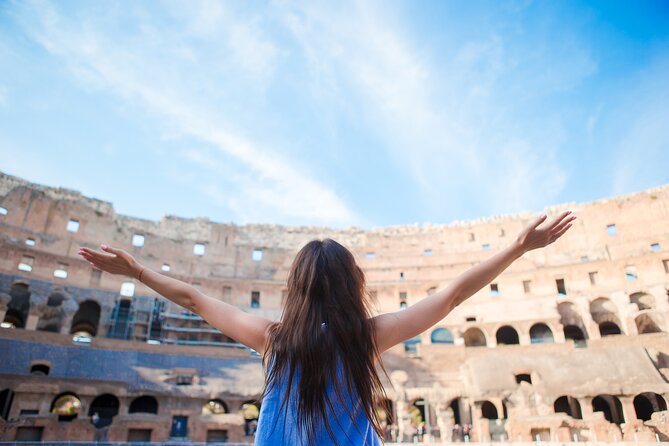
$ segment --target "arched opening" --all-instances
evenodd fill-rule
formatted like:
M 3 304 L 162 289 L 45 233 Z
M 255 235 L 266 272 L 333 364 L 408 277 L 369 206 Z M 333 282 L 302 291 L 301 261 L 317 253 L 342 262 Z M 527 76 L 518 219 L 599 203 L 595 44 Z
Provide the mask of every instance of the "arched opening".
M 554 409 L 555 413 L 564 413 L 575 419 L 582 419 L 582 414 L 580 404 L 577 399 L 570 396 L 562 396 L 555 400 L 554 405 Z
M 30 301 L 31 293 L 29 290 L 29 285 L 22 282 L 16 282 L 11 285 L 10 293 L 11 298 L 7 308 L 3 322 L 9 326 L 16 328 L 25 328 L 30 307 Z
M 77 417 L 81 409 L 81 402 L 75 394 L 69 393 L 65 393 L 57 396 L 54 399 L 51 406 L 50 413 L 58 415 L 58 421 L 66 422 L 71 421 Z
M 577 347 L 583 347 L 587 345 L 587 343 L 584 331 L 580 327 L 573 325 L 567 325 L 563 327 L 565 340 L 569 340 L 574 342 Z
M 33 364 L 30 368 L 30 374 L 33 375 L 44 376 L 48 376 L 50 372 L 50 368 L 49 365 L 42 363 L 35 363 L 37 364 Z
M 622 332 L 620 328 L 621 325 L 617 313 L 615 305 L 608 298 L 598 298 L 590 303 L 590 310 L 593 321 L 598 325 L 601 337 L 621 334 Z
M 452 400 L 450 404 L 449 403 L 449 408 L 452 412 L 453 416 L 454 424 L 458 425 L 462 425 L 462 420 L 460 412 L 460 400 L 461 399 L 457 398 L 453 400 Z
M 485 335 L 479 328 L 471 327 L 465 331 L 464 335 L 463 335 L 465 346 L 470 347 L 483 347 L 487 344 Z
M 73 317 L 70 333 L 74 334 L 87 335 L 91 337 L 96 336 L 99 322 L 101 309 L 99 304 L 97 302 L 90 300 L 86 300 L 80 304 L 79 308 Z
M 436 344 L 454 344 L 454 338 L 451 332 L 444 328 L 437 328 L 432 332 L 431 337 L 431 343 Z
M 519 337 L 517 331 L 512 327 L 507 325 L 499 328 L 496 333 L 496 340 L 498 345 L 515 345 L 519 344 Z
M 113 417 L 117 415 L 119 410 L 119 400 L 114 395 L 108 394 L 104 394 L 95 398 L 91 404 L 88 413 L 92 418 L 93 423 L 97 429 L 98 428 L 106 427 L 112 423 Z
M 13 390 L 9 389 L 5 389 L 0 392 L 0 418 L 5 419 L 3 420 L 8 420 L 13 400 L 14 394 Z
M 553 334 L 550 328 L 546 324 L 542 323 L 538 323 L 533 325 L 530 329 L 530 338 L 532 344 L 545 343 L 553 343 L 554 341 Z
M 250 400 L 243 403 L 241 410 L 244 420 L 244 428 L 246 436 L 250 436 L 255 434 L 257 427 L 259 415 L 259 405 L 256 401 Z
M 622 334 L 620 327 L 616 323 L 612 322 L 603 322 L 599 324 L 599 330 L 602 337 L 614 335 L 618 335 Z
M 202 408 L 202 415 L 218 415 L 228 413 L 228 408 L 226 404 L 222 400 L 218 399 L 212 399 L 207 402 Z
M 487 419 L 490 420 L 499 419 L 498 413 L 497 409 L 494 404 L 489 401 L 484 401 L 481 406 L 481 411 L 482 417 Z
M 410 421 L 413 426 L 424 426 L 426 419 L 425 400 L 421 398 L 417 398 L 413 403 L 409 411 Z
M 129 413 L 139 413 L 158 414 L 158 403 L 155 397 L 147 395 L 143 395 L 134 399 L 131 403 L 129 409 Z
M 577 347 L 584 347 L 587 343 L 587 332 L 580 313 L 575 305 L 571 302 L 563 302 L 558 304 L 557 308 L 560 315 L 560 323 L 563 327 L 563 331 L 565 336 L 565 340 L 572 340 Z
M 650 392 L 645 392 L 635 396 L 633 402 L 637 418 L 646 421 L 651 420 L 653 412 L 667 411 L 667 406 L 666 402 L 662 396 L 656 393 Z
M 662 325 L 660 321 L 660 316 L 656 314 L 646 313 L 638 315 L 635 319 L 635 323 L 639 334 L 659 333 L 664 332 Z
M 630 303 L 635 304 L 639 311 L 646 310 L 650 310 L 655 308 L 655 300 L 653 296 L 649 294 L 641 292 L 637 292 L 630 295 Z
M 592 399 L 593 412 L 603 412 L 606 420 L 612 423 L 620 424 L 625 422 L 621 402 L 617 397 L 610 395 L 599 395 Z
M 381 426 L 384 430 L 384 434 L 394 423 L 394 415 L 393 402 L 389 399 L 383 399 L 378 401 L 375 407 L 376 414 L 381 422 Z M 389 436 L 386 433 L 384 436 L 385 437 Z M 386 438 L 387 441 L 391 438 Z
M 53 293 L 48 297 L 46 305 L 41 315 L 37 325 L 37 330 L 42 331 L 54 332 L 58 333 L 61 329 L 64 312 L 62 306 L 62 304 L 66 298 L 60 293 Z

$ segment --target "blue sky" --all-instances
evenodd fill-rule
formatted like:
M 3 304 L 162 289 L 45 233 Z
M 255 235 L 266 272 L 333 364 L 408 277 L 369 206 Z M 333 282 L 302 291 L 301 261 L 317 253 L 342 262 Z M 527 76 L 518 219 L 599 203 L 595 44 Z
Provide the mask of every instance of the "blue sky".
M 669 181 L 669 2 L 436 1 L 432 2 L 234 2 L 154 1 L 56 2 L 4 1 L 0 3 L 0 170 L 36 182 L 77 189 L 84 194 L 113 202 L 117 212 L 155 220 L 168 213 L 188 217 L 205 216 L 220 222 L 371 227 L 424 222 L 443 223 L 504 213 L 536 211 L 557 203 L 586 201 L 646 189 Z

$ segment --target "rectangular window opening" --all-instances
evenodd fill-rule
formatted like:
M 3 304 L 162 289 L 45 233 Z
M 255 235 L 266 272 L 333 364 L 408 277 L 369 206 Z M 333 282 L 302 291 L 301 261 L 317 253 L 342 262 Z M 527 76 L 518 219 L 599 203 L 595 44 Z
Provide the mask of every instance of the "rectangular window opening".
M 589 274 L 589 278 L 591 285 L 595 285 L 597 284 L 598 276 L 598 272 L 596 271 L 595 271 L 587 273 Z
M 205 252 L 205 244 L 201 243 L 195 243 L 193 247 L 193 251 L 194 255 L 199 256 L 204 256 Z
M 376 256 L 375 252 L 367 252 L 366 254 L 366 258 L 371 260 L 376 258 Z
M 469 233 L 469 241 L 471 242 L 475 241 L 475 234 L 473 233 Z
M 505 235 L 505 231 L 502 227 L 500 230 L 499 237 L 504 237 Z
M 405 278 L 404 275 L 404 273 L 402 272 L 400 272 L 400 276 L 399 278 L 400 282 L 403 282 Z
M 470 316 L 465 318 L 466 322 L 476 322 L 477 318 L 474 316 Z
M 163 263 L 161 267 L 161 270 L 165 272 L 167 272 L 171 271 L 171 268 L 169 264 L 165 263 Z
M 492 297 L 496 297 L 499 296 L 499 288 L 497 284 L 496 283 L 492 283 L 491 285 L 490 283 L 490 294 Z
M 659 243 L 655 242 L 657 243 L 652 243 L 650 246 L 650 248 L 652 252 L 657 252 L 659 251 L 661 247 L 660 243 Z
M 567 294 L 566 288 L 565 281 L 564 279 L 556 279 L 556 285 L 557 291 L 559 296 L 566 296 Z
M 35 239 L 31 238 L 27 238 L 29 239 L 26 239 L 25 244 L 32 247 L 36 245 L 36 243 Z
M 531 292 L 531 282 L 530 280 L 526 280 L 522 282 L 523 284 L 523 289 L 526 294 Z
M 34 261 L 34 257 L 30 256 L 23 256 L 21 261 L 18 266 L 18 270 L 26 272 L 32 272 L 33 268 Z
M 399 302 L 400 310 L 402 310 L 406 309 L 408 305 L 407 300 L 407 292 L 399 292 Z
M 625 275 L 627 280 L 630 281 L 636 280 L 638 277 L 636 267 L 632 265 L 630 265 L 625 267 Z
M 262 260 L 263 254 L 263 250 L 258 248 L 257 248 L 253 250 L 252 256 L 252 260 L 258 262 L 259 262 Z
M 70 219 L 67 224 L 66 228 L 68 232 L 70 232 L 74 233 L 78 232 L 80 226 L 80 222 L 79 221 L 74 219 Z
M 63 279 L 67 279 L 68 275 L 68 265 L 63 263 L 59 263 L 58 268 L 54 270 L 54 274 L 53 272 L 54 277 Z
M 607 226 L 607 231 L 608 235 L 617 235 L 618 233 L 616 224 L 610 224 L 608 225 Z
M 664 271 L 669 274 L 669 259 L 664 259 L 663 262 Z
M 135 247 L 143 247 L 144 245 L 145 240 L 145 236 L 141 234 L 134 234 L 132 238 L 132 245 Z
M 120 294 L 122 296 L 128 297 L 132 297 L 134 296 L 135 288 L 135 284 L 132 282 L 123 282 L 121 287 Z
M 432 253 L 432 249 L 426 249 L 423 251 L 423 255 L 426 256 L 432 256 L 433 252 Z
M 490 244 L 487 243 L 482 245 L 482 250 L 485 251 L 489 251 L 491 249 Z
M 260 292 L 258 291 L 252 291 L 251 294 L 251 308 L 260 308 Z
M 5 216 L 3 215 L 7 215 L 8 212 L 7 209 L 1 206 L 0 207 L 0 215 Z

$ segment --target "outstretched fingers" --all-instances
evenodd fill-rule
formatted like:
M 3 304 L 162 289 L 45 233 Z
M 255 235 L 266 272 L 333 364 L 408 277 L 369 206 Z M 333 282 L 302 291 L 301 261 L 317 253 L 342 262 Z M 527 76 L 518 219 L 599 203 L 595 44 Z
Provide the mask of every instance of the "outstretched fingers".
M 567 225 L 571 225 L 571 224 L 576 218 L 576 216 L 572 215 L 570 217 L 566 218 L 563 219 L 559 224 L 552 228 L 551 233 L 555 234 L 563 230 Z
M 571 211 L 565 211 L 560 214 L 552 220 L 548 227 L 548 229 L 552 232 L 558 226 L 564 222 L 567 217 L 571 214 Z

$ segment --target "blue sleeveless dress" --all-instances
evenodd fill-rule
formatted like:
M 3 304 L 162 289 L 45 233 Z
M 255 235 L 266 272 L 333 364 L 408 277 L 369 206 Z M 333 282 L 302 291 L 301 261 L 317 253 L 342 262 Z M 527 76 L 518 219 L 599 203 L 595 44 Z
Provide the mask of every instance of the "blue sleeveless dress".
M 313 446 L 308 444 L 306 433 L 299 431 L 297 423 L 297 392 L 299 380 L 299 369 L 294 376 L 290 397 L 282 411 L 281 406 L 287 387 L 288 378 L 284 376 L 282 380 L 270 389 L 263 399 L 255 439 L 255 445 L 270 446 Z M 327 413 L 329 425 L 337 442 L 332 439 L 324 425 L 318 428 L 314 445 L 318 446 L 329 445 L 350 446 L 377 446 L 382 444 L 376 432 L 355 395 L 345 394 L 346 408 L 342 406 L 335 394 L 332 385 L 328 385 L 328 391 L 334 410 Z M 341 367 L 337 371 L 337 379 L 343 379 Z

